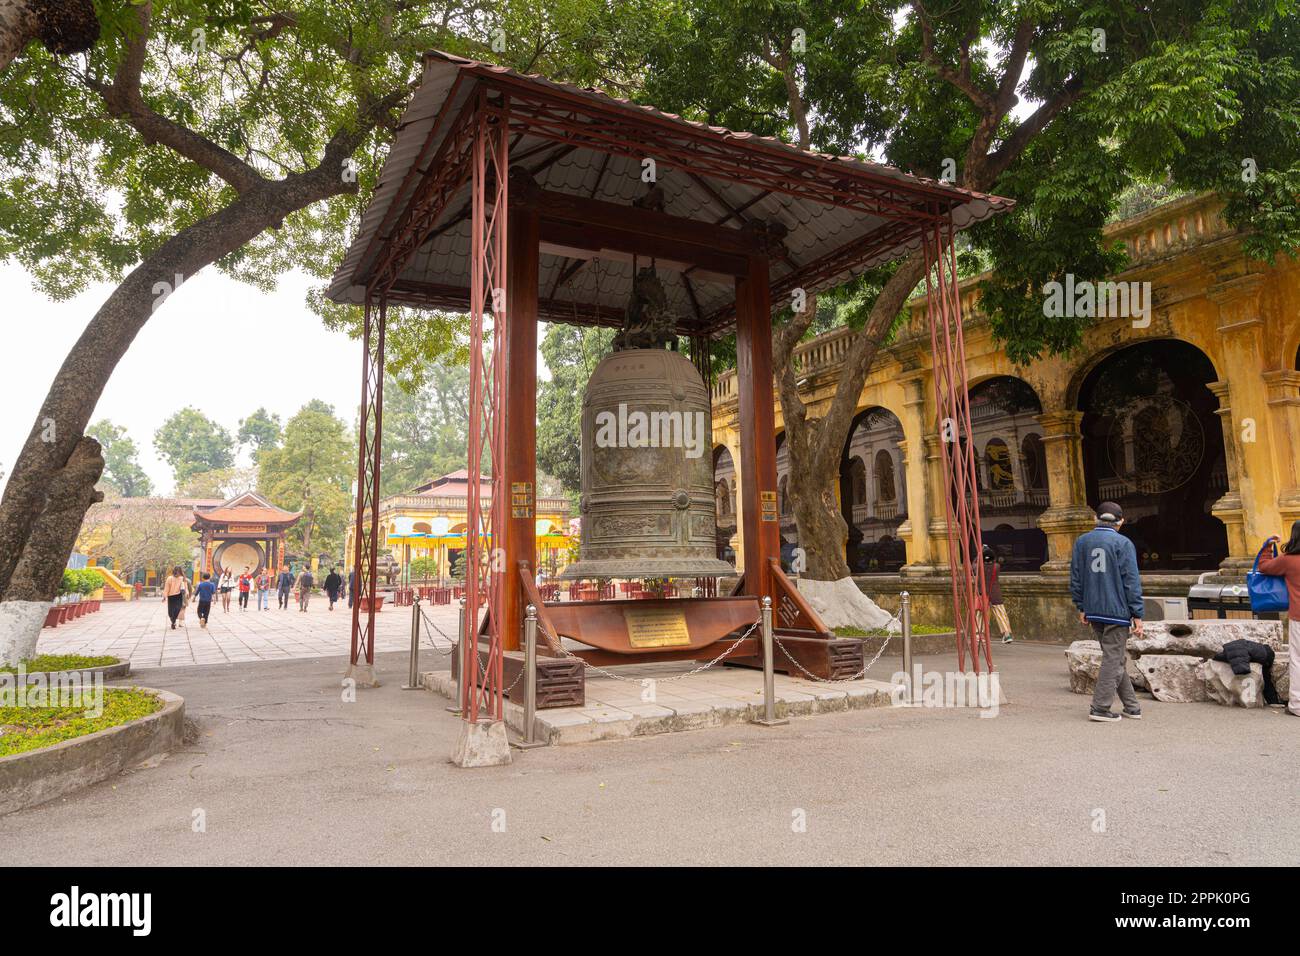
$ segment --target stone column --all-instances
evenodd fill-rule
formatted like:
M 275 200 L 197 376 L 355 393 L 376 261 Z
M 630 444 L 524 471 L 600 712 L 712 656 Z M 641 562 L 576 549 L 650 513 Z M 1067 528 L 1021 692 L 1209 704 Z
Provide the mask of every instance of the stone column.
M 1220 401 L 1215 413 L 1221 418 L 1228 489 L 1212 506 L 1210 512 L 1226 526 L 1229 553 L 1220 566 L 1220 571 L 1225 574 L 1242 574 L 1249 569 L 1251 558 L 1246 553 L 1248 547 L 1245 529 L 1245 511 L 1240 491 L 1241 473 L 1241 451 L 1230 402 L 1230 388 L 1228 383 L 1215 381 L 1207 386 Z
M 948 527 L 946 499 L 948 492 L 943 463 L 943 451 L 938 431 L 924 437 L 926 497 L 928 519 L 925 526 L 929 540 L 929 555 L 935 573 L 949 574 Z
M 935 564 L 930 546 L 929 522 L 933 509 L 927 472 L 926 447 L 927 393 L 926 372 L 918 369 L 902 380 L 905 395 L 903 412 L 900 419 L 905 438 L 899 443 L 902 466 L 906 471 L 907 479 L 898 489 L 899 496 L 906 490 L 907 520 L 898 527 L 898 535 L 905 541 L 907 560 L 901 572 L 909 576 L 921 576 L 935 573 Z
M 1293 521 L 1300 520 L 1300 371 L 1279 370 L 1262 373 L 1267 391 L 1271 431 L 1276 448 L 1287 451 L 1274 457 L 1278 470 L 1279 489 L 1277 503 L 1281 528 L 1276 532 L 1285 538 Z
M 1273 435 L 1268 390 L 1260 368 L 1269 349 L 1264 339 L 1265 325 L 1261 317 L 1262 275 L 1247 273 L 1217 284 L 1207 296 L 1219 306 L 1218 341 L 1221 352 L 1218 360 L 1222 381 L 1208 385 L 1219 398 L 1229 489 L 1211 508 L 1211 513 L 1222 520 L 1227 528 L 1229 554 L 1219 567 L 1223 574 L 1245 574 L 1264 538 L 1281 531 L 1275 505 L 1280 492 L 1275 475 L 1275 460 L 1286 446 L 1279 443 L 1281 436 Z
M 1038 518 L 1038 526 L 1047 535 L 1048 559 L 1039 569 L 1044 575 L 1068 575 L 1074 539 L 1095 525 L 1095 513 L 1088 505 L 1084 480 L 1080 427 L 1083 416 L 1081 412 L 1069 410 L 1043 413 L 1035 417 L 1044 430 L 1042 440 L 1047 469 L 1049 506 Z

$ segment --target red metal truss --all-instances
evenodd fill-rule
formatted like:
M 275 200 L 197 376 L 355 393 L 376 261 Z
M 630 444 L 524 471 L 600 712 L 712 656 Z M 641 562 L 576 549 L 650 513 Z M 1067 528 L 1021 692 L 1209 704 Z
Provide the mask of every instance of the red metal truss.
M 505 453 L 505 351 L 507 286 L 507 215 L 509 148 L 506 105 L 489 104 L 486 90 L 479 91 L 472 151 L 472 176 L 470 322 L 469 360 L 470 364 L 466 573 L 466 628 L 461 650 L 461 713 L 466 721 L 477 722 L 481 714 L 493 720 L 503 720 L 503 653 L 501 624 L 506 580 L 501 541 L 492 536 L 505 534 L 508 505 L 503 476 Z M 485 450 L 489 459 L 490 507 L 483 515 L 480 493 L 481 469 Z M 487 638 L 486 665 L 480 669 L 480 636 Z M 480 622 L 480 607 L 485 604 L 486 617 Z M 485 320 L 491 318 L 491 331 L 485 331 Z
M 949 563 L 959 668 L 964 671 L 968 651 L 975 673 L 981 670 L 981 658 L 992 671 L 988 626 L 988 595 L 982 557 L 981 530 L 961 313 L 952 225 L 939 223 L 924 232 L 923 241 L 926 259 L 926 295 L 933 354 L 937 427 L 945 485 L 944 495 Z
M 362 376 L 353 568 L 355 572 L 353 591 L 350 662 L 354 669 L 364 658 L 365 665 L 374 666 L 375 609 L 371 600 L 376 592 L 379 525 L 378 508 L 382 433 L 383 376 L 387 301 L 382 296 L 376 309 L 368 293 L 364 309 Z

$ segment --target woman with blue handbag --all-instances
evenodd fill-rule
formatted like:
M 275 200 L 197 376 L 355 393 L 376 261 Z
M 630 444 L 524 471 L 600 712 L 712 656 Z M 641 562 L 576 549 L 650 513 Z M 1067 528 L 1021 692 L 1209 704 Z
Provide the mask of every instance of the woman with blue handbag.
M 1253 608 L 1256 602 L 1256 591 L 1263 592 L 1268 584 L 1276 591 L 1276 582 L 1259 581 L 1261 575 L 1281 578 L 1285 582 L 1287 605 L 1290 694 L 1286 712 L 1293 716 L 1300 716 L 1300 521 L 1295 521 L 1292 526 L 1290 538 L 1278 554 L 1277 543 L 1280 539 L 1277 535 L 1268 539 L 1255 561 L 1255 570 L 1248 578 Z M 1263 553 L 1271 544 L 1274 555 L 1266 558 Z M 1278 603 L 1280 594 L 1272 599 Z M 1268 609 L 1281 609 L 1271 605 Z

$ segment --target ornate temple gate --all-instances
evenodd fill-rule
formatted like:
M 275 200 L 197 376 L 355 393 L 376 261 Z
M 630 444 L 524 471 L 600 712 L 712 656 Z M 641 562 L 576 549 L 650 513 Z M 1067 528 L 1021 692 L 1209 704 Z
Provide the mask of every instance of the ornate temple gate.
M 572 702 L 574 677 L 580 702 L 582 665 L 695 659 L 757 618 L 761 598 L 772 599 L 782 648 L 777 668 L 797 667 L 826 678 L 844 676 L 862 665 L 861 643 L 830 634 L 781 570 L 775 463 L 771 309 L 802 290 L 809 295 L 917 247 L 925 249 L 934 353 L 939 371 L 936 404 L 947 486 L 950 563 L 961 661 L 992 666 L 983 618 L 985 586 L 979 554 L 974 470 L 952 237 L 958 229 L 1010 206 L 1008 201 L 904 175 L 888 167 L 808 153 L 771 140 L 713 129 L 592 92 L 433 52 L 359 232 L 330 289 L 332 299 L 364 305 L 362 404 L 354 565 L 358 572 L 352 629 L 352 673 L 373 680 L 378 485 L 382 432 L 382 388 L 386 310 L 394 304 L 469 312 L 469 489 L 486 474 L 491 490 L 487 508 L 469 494 L 465 639 L 461 649 L 463 720 L 502 720 L 504 693 L 518 682 L 522 608 L 536 604 L 545 640 L 538 689 L 548 673 L 570 688 L 549 700 L 550 707 Z M 612 622 L 610 602 L 546 604 L 533 588 L 537 321 L 617 326 L 625 319 L 616 301 L 629 285 L 620 272 L 605 290 L 603 269 L 579 289 L 573 278 L 590 263 L 635 263 L 639 256 L 677 274 L 684 316 L 677 329 L 700 361 L 711 341 L 734 327 L 740 388 L 742 576 L 732 597 L 674 599 L 691 637 L 688 648 L 631 648 Z M 603 187 L 617 195 L 621 186 L 606 176 L 613 164 L 626 182 L 647 168 L 673 171 L 674 201 L 693 207 L 689 216 L 669 214 L 667 192 L 651 190 L 629 203 L 596 198 Z M 745 636 L 730 661 L 758 663 L 758 640 Z M 588 650 L 562 654 L 551 640 L 578 635 Z M 806 225 L 821 215 L 823 229 Z

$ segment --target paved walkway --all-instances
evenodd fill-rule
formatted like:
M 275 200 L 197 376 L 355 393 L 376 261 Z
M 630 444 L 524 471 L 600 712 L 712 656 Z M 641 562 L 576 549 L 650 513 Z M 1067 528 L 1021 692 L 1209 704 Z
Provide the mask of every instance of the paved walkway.
M 511 766 L 463 771 L 447 762 L 460 725 L 435 694 L 402 691 L 406 655 L 381 653 L 375 661 L 383 686 L 345 696 L 337 660 L 294 660 L 150 670 L 146 683 L 182 694 L 197 730 L 192 740 L 156 766 L 128 772 L 43 806 L 0 817 L 0 838 L 12 859 L 74 858 L 82 865 L 417 864 L 493 865 L 1014 864 L 1142 866 L 1203 865 L 1295 865 L 1300 847 L 1300 762 L 1295 759 L 1300 721 L 1279 712 L 1143 700 L 1144 720 L 1105 725 L 1087 721 L 1087 698 L 1069 692 L 1064 648 L 1018 645 L 993 650 L 1011 702 L 992 720 L 971 711 L 880 707 L 801 717 L 775 729 L 746 724 L 517 753 Z M 954 655 L 925 657 L 925 669 L 951 668 Z M 871 671 L 889 677 L 899 662 L 886 656 Z M 201 833 L 192 824 L 200 808 L 207 823 Z
M 351 612 L 343 602 L 331 612 L 324 596 L 314 596 L 307 612 L 300 612 L 292 601 L 289 610 L 276 608 L 239 610 L 235 599 L 227 613 L 214 605 L 208 628 L 200 628 L 193 604 L 187 611 L 185 624 L 171 630 L 164 603 L 159 599 L 103 604 L 100 611 L 41 633 L 37 653 L 53 654 L 111 655 L 130 660 L 133 668 L 163 667 L 344 656 L 349 653 Z M 376 651 L 410 650 L 411 608 L 385 607 L 376 617 Z M 448 635 L 455 636 L 456 605 L 425 607 L 430 620 Z M 448 647 L 451 642 L 433 634 L 437 646 Z

